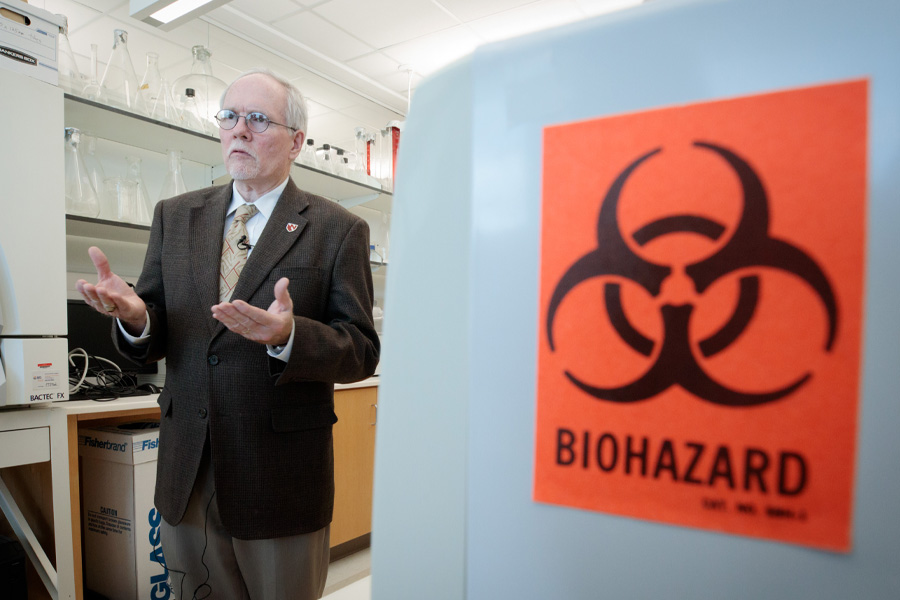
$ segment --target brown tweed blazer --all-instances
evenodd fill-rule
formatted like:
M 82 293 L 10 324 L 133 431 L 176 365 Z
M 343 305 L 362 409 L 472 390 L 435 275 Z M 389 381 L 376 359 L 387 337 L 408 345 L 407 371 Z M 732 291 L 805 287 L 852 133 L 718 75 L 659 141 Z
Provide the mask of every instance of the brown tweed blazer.
M 212 318 L 210 308 L 218 302 L 219 266 L 227 206 L 232 196 L 232 186 L 212 187 L 161 202 L 156 206 L 146 258 L 136 291 L 149 306 L 152 342 L 139 354 L 114 331 L 119 351 L 141 363 L 166 358 L 166 383 L 159 398 L 161 422 L 155 505 L 169 524 L 177 524 L 183 518 L 208 434 L 218 503 L 224 525 L 232 536 L 242 539 L 268 539 L 319 530 L 331 521 L 334 495 L 332 429 L 334 421 L 333 384 L 357 381 L 373 374 L 381 351 L 372 321 L 373 289 L 369 260 L 368 226 L 365 221 L 326 199 L 303 192 L 290 180 L 247 262 L 232 296 L 266 310 L 274 299 L 274 284 L 281 276 L 290 278 L 289 291 L 294 304 L 295 338 L 288 364 L 268 357 L 265 346 L 239 337 Z

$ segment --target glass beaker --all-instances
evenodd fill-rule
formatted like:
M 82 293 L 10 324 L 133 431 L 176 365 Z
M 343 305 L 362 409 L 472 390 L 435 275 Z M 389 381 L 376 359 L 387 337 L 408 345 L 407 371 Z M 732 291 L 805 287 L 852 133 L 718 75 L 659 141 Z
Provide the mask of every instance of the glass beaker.
M 138 191 L 138 184 L 134 181 L 119 177 L 111 177 L 105 179 L 104 185 L 103 206 L 101 213 L 105 219 L 129 223 L 137 223 L 139 218 Z
M 56 15 L 63 18 L 63 24 L 60 28 L 60 32 L 57 43 L 58 49 L 58 67 L 59 84 L 65 91 L 74 94 L 79 94 L 82 92 L 84 85 L 83 79 L 77 66 L 68 37 L 68 21 L 66 15 Z
M 98 48 L 97 44 L 91 44 L 91 53 L 90 82 L 84 88 L 81 93 L 82 96 L 94 102 L 102 102 L 102 89 L 98 77 Z
M 148 225 L 151 223 L 152 208 L 155 204 L 151 201 L 142 177 L 141 166 L 142 161 L 140 157 L 130 156 L 125 156 L 128 166 L 126 180 L 136 183 L 136 213 L 134 223 Z
M 151 108 L 155 106 L 159 96 L 162 80 L 158 65 L 159 55 L 154 52 L 146 52 L 146 66 L 144 74 L 139 87 L 140 93 L 142 97 L 144 106 L 149 114 L 151 112 Z
M 182 150 L 167 150 L 168 156 L 168 172 L 159 197 L 159 201 L 173 197 L 187 192 L 182 173 Z
M 114 32 L 114 41 L 113 50 L 100 84 L 103 98 L 108 105 L 136 112 L 146 112 L 143 108 L 143 102 L 138 89 L 138 81 L 127 46 L 127 31 L 117 28 Z
M 188 102 L 187 89 L 194 89 L 194 102 L 197 106 L 197 112 L 203 125 L 202 131 L 213 136 L 218 135 L 218 125 L 214 118 L 218 111 L 221 97 L 227 87 L 224 81 L 215 77 L 212 70 L 211 53 L 205 46 L 197 45 L 192 47 L 193 61 L 190 74 L 180 77 L 173 82 L 173 95 L 178 109 L 182 111 Z
M 65 188 L 66 210 L 68 214 L 84 216 L 93 218 L 98 216 L 100 211 L 99 198 L 91 182 L 89 174 L 84 162 L 80 146 L 81 138 L 81 132 L 74 128 L 65 128 Z

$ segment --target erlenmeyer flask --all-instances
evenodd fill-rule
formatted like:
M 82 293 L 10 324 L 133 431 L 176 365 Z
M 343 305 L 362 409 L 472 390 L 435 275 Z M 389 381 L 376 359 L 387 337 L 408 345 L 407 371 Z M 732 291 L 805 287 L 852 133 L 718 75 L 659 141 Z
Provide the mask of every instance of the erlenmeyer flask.
M 91 44 L 91 51 L 90 82 L 84 88 L 81 93 L 82 96 L 94 102 L 102 102 L 102 89 L 98 77 L 98 48 L 97 44 Z
M 108 105 L 133 111 L 144 113 L 143 102 L 138 90 L 138 81 L 127 46 L 127 31 L 117 28 L 114 32 L 114 40 L 113 51 L 101 81 L 102 95 Z
M 204 126 L 202 131 L 213 136 L 218 135 L 218 125 L 215 119 L 221 97 L 227 87 L 224 81 L 213 76 L 210 51 L 202 45 L 192 46 L 193 61 L 190 74 L 180 77 L 173 82 L 173 94 L 178 109 L 183 111 L 187 102 L 186 89 L 194 89 L 194 101 L 198 108 L 197 112 Z
M 207 133 L 203 118 L 195 96 L 195 90 L 192 88 L 187 88 L 184 92 L 184 101 L 181 110 L 181 126 L 185 128 L 200 132 Z
M 56 15 L 63 18 L 63 26 L 60 27 L 60 32 L 57 43 L 58 47 L 58 64 L 59 86 L 67 92 L 74 94 L 79 94 L 83 91 L 84 84 L 83 80 L 74 57 L 68 37 L 68 23 L 67 18 L 63 15 Z
M 170 150 L 168 152 L 168 173 L 159 197 L 159 201 L 167 199 L 187 192 L 182 173 L 182 152 L 179 150 Z
M 135 156 L 126 156 L 126 160 L 128 164 L 128 169 L 126 180 L 136 183 L 135 205 L 135 217 L 134 222 L 139 224 L 148 225 L 151 223 L 153 203 L 151 201 L 142 177 L 141 167 L 142 159 Z
M 144 106 L 149 114 L 152 107 L 156 104 L 160 91 L 162 80 L 158 65 L 159 55 L 154 52 L 147 52 L 146 57 L 146 66 L 144 74 L 139 87 Z
M 85 166 L 80 146 L 81 138 L 81 132 L 74 128 L 65 128 L 65 180 L 66 212 L 70 214 L 91 217 L 97 217 L 100 211 L 100 205 L 98 196 L 91 182 L 89 174 Z
M 82 132 L 82 141 L 81 145 L 84 150 L 82 154 L 84 164 L 95 191 L 101 201 L 100 218 L 110 219 L 114 216 L 104 214 L 104 208 L 102 200 L 103 191 L 105 186 L 105 174 L 101 164 L 96 154 L 96 146 L 97 138 L 88 134 L 87 132 Z
M 160 121 L 181 125 L 181 119 L 176 109 L 169 85 L 166 78 L 162 78 L 156 98 L 151 105 L 148 105 L 150 117 Z

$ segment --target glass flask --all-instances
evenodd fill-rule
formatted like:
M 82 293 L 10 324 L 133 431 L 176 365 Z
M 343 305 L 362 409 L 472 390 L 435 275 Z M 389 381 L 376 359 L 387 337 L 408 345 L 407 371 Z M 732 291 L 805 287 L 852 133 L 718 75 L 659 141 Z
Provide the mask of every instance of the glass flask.
M 313 139 L 307 139 L 301 150 L 301 152 L 298 158 L 301 164 L 315 168 L 316 166 L 315 144 Z
M 205 46 L 197 45 L 192 47 L 193 61 L 190 74 L 180 77 L 173 82 L 173 95 L 178 110 L 182 111 L 189 100 L 185 90 L 194 89 L 194 101 L 198 108 L 198 113 L 204 126 L 201 130 L 213 136 L 218 134 L 218 125 L 215 120 L 215 116 L 219 109 L 221 97 L 227 87 L 225 82 L 213 75 L 210 52 Z
M 139 88 L 142 99 L 143 105 L 149 113 L 157 101 L 160 91 L 162 80 L 158 64 L 159 57 L 157 53 L 153 52 L 146 52 L 146 67 Z
M 94 102 L 102 102 L 102 91 L 98 77 L 98 48 L 97 44 L 91 44 L 91 53 L 90 82 L 84 88 L 81 93 L 82 96 Z
M 83 79 L 77 66 L 68 37 L 68 23 L 67 18 L 63 15 L 57 15 L 63 18 L 63 26 L 61 26 L 57 44 L 58 48 L 58 66 L 59 86 L 67 92 L 80 95 L 83 89 L 84 85 Z
M 155 99 L 152 104 L 148 105 L 149 113 L 150 117 L 160 121 L 181 125 L 182 121 L 181 117 L 176 109 L 174 100 L 171 93 L 171 89 L 166 78 L 162 78 L 159 89 Z
M 332 161 L 332 153 L 330 144 L 325 144 L 316 150 L 316 165 L 318 169 L 327 173 L 335 173 L 334 163 Z
M 345 167 L 346 159 L 345 154 L 343 149 L 339 148 L 335 148 L 335 155 L 336 156 L 332 157 L 333 163 L 334 174 L 338 175 L 342 177 L 346 177 L 346 165 Z
M 159 197 L 159 201 L 173 197 L 184 193 L 187 191 L 183 177 L 182 170 L 182 150 L 167 150 L 168 156 L 168 172 Z
M 201 111 L 196 99 L 194 88 L 186 88 L 184 95 L 184 101 L 181 107 L 181 126 L 185 128 L 206 133 L 207 132 L 203 117 L 201 115 Z
M 128 167 L 127 175 L 125 179 L 136 184 L 135 211 L 135 217 L 132 222 L 139 224 L 148 225 L 151 223 L 152 208 L 154 204 L 151 201 L 142 177 L 141 166 L 142 162 L 141 158 L 134 156 L 126 156 Z
M 100 205 L 98 196 L 91 182 L 89 173 L 85 166 L 80 146 L 81 140 L 81 131 L 74 128 L 65 128 L 65 187 L 66 209 L 67 214 L 84 216 L 93 218 L 98 216 L 100 211 Z
M 127 31 L 117 28 L 114 32 L 114 41 L 113 50 L 100 84 L 102 92 L 102 98 L 108 105 L 140 113 L 144 113 L 142 97 L 139 93 L 138 81 L 127 46 Z
M 106 177 L 102 166 L 96 154 L 96 148 L 97 138 L 91 135 L 86 132 L 82 132 L 82 136 L 83 160 L 93 187 L 101 202 L 100 214 L 100 218 L 111 218 L 104 215 L 103 198 L 102 198 Z

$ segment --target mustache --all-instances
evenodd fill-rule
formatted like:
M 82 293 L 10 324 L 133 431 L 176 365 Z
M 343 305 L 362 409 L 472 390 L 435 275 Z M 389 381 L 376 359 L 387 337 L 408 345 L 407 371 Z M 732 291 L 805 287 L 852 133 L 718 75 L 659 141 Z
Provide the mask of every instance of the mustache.
M 229 155 L 235 151 L 241 151 L 246 153 L 251 156 L 252 159 L 257 159 L 255 152 L 248 146 L 240 140 L 234 140 L 230 145 L 228 151 Z

